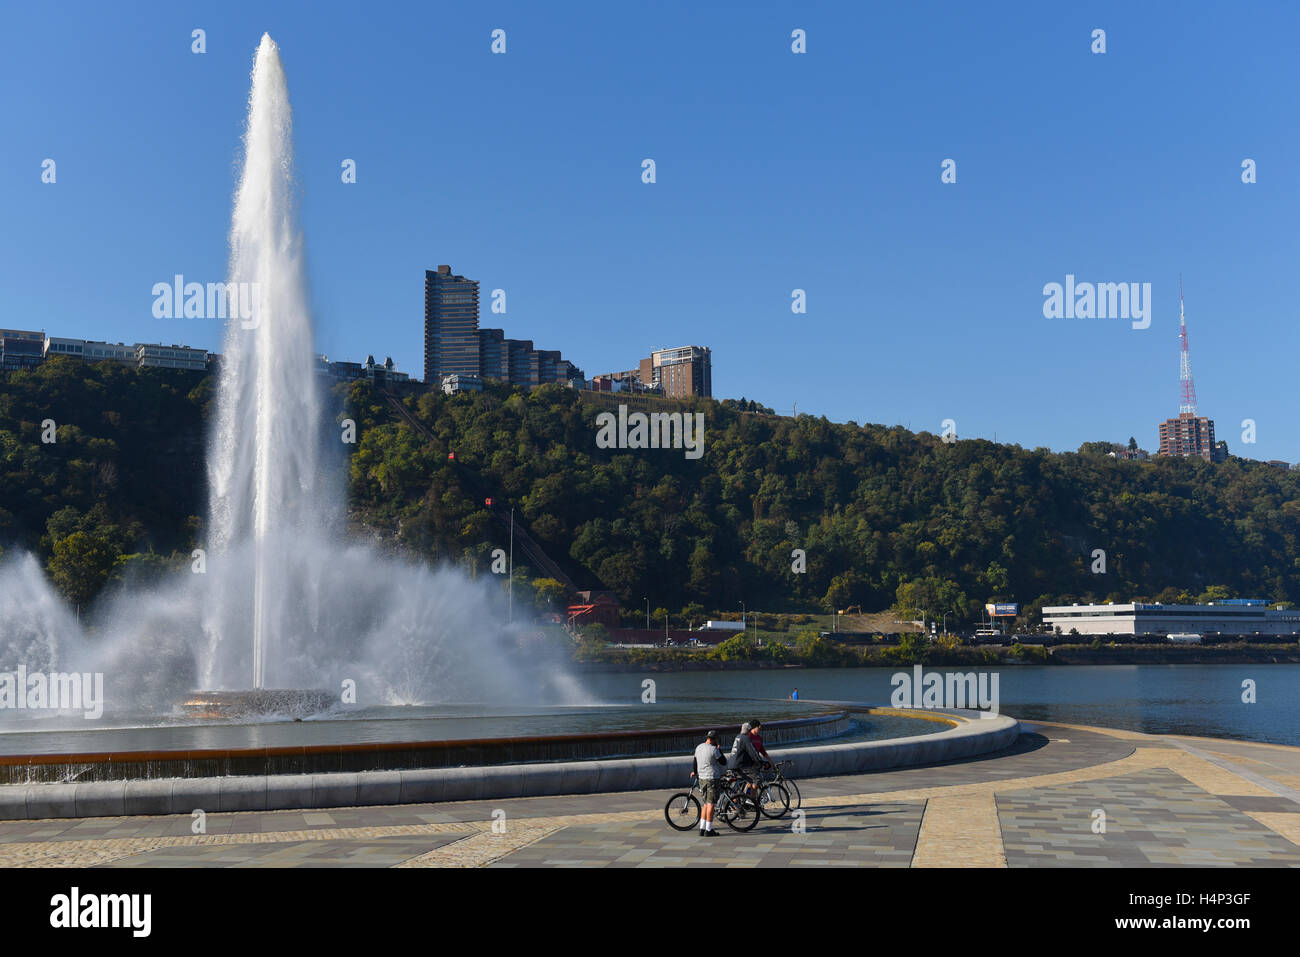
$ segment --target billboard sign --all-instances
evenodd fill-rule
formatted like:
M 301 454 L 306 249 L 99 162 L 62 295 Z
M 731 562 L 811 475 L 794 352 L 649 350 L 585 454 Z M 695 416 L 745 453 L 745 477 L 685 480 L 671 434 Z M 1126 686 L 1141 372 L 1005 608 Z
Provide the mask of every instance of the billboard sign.
M 985 607 L 987 614 L 991 617 L 1016 617 L 1018 613 L 1018 603 L 987 603 Z

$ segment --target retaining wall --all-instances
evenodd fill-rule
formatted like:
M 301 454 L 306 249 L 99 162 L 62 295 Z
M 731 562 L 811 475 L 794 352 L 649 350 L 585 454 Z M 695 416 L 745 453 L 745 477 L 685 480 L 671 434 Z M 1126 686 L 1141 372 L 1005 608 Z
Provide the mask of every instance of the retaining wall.
M 255 811 L 443 802 L 687 787 L 691 765 L 689 754 L 667 757 L 589 760 L 540 764 L 305 774 L 284 774 L 0 786 L 0 820 L 132 815 L 186 814 L 200 808 L 208 812 Z M 998 751 L 1013 745 L 1020 733 L 1019 722 L 1005 715 L 982 719 L 963 712 L 944 712 L 953 716 L 955 726 L 939 733 L 878 741 L 810 746 L 783 751 L 769 748 L 774 757 L 794 759 L 791 776 L 797 779 L 864 772 L 950 761 Z M 883 712 L 935 719 L 936 713 L 879 710 Z

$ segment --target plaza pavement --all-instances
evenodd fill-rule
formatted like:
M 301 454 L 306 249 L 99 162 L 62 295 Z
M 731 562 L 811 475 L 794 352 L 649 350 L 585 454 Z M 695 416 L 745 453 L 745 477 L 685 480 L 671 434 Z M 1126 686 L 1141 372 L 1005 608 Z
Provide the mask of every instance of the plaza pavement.
M 720 825 L 720 838 L 671 831 L 663 817 L 667 791 L 299 811 L 208 813 L 203 834 L 193 834 L 193 816 L 177 815 L 0 822 L 0 866 L 213 867 L 672 867 L 676 866 L 777 867 L 1001 867 L 1300 866 L 1300 748 L 1036 722 L 1011 750 L 947 765 L 803 780 L 802 832 L 789 819 L 761 821 L 753 831 L 740 834 Z M 689 757 L 683 759 L 683 785 L 688 784 Z

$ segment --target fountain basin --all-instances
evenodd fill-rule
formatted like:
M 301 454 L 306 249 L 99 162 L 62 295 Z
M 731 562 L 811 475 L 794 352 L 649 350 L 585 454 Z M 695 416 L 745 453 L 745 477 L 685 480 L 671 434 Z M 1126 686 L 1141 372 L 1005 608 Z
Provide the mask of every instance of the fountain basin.
M 726 741 L 739 732 L 739 725 L 715 725 L 711 727 L 630 730 L 595 733 L 405 742 L 367 742 L 261 747 L 6 755 L 0 756 L 0 785 L 241 776 L 347 773 L 502 765 L 543 762 L 596 760 L 602 758 L 690 753 L 709 730 L 717 730 Z M 849 732 L 852 722 L 847 710 L 813 716 L 771 721 L 763 726 L 767 743 L 777 745 L 833 738 Z
M 466 767 L 423 768 L 413 770 L 241 776 L 197 779 L 112 780 L 75 783 L 0 786 L 0 820 L 134 815 L 189 814 L 195 809 L 225 812 L 388 805 L 675 788 L 689 783 L 690 754 L 669 756 Z M 973 712 L 908 712 L 849 704 L 851 710 L 944 721 L 953 725 L 937 733 L 881 740 L 772 750 L 774 758 L 794 758 L 793 777 L 800 778 L 859 773 L 967 759 L 1009 748 L 1020 737 L 1020 723 L 1008 716 L 981 717 Z

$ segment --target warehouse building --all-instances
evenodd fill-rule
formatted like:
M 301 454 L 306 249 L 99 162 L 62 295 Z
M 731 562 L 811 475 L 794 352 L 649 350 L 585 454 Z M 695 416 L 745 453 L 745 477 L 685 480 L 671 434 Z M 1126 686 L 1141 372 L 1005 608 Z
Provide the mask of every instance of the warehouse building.
M 1262 599 L 1235 599 L 1200 605 L 1145 603 L 1111 604 L 1075 604 L 1067 606 L 1045 606 L 1042 611 L 1044 624 L 1067 635 L 1073 631 L 1081 635 L 1151 635 L 1198 634 L 1300 636 L 1300 610 L 1283 610 Z

